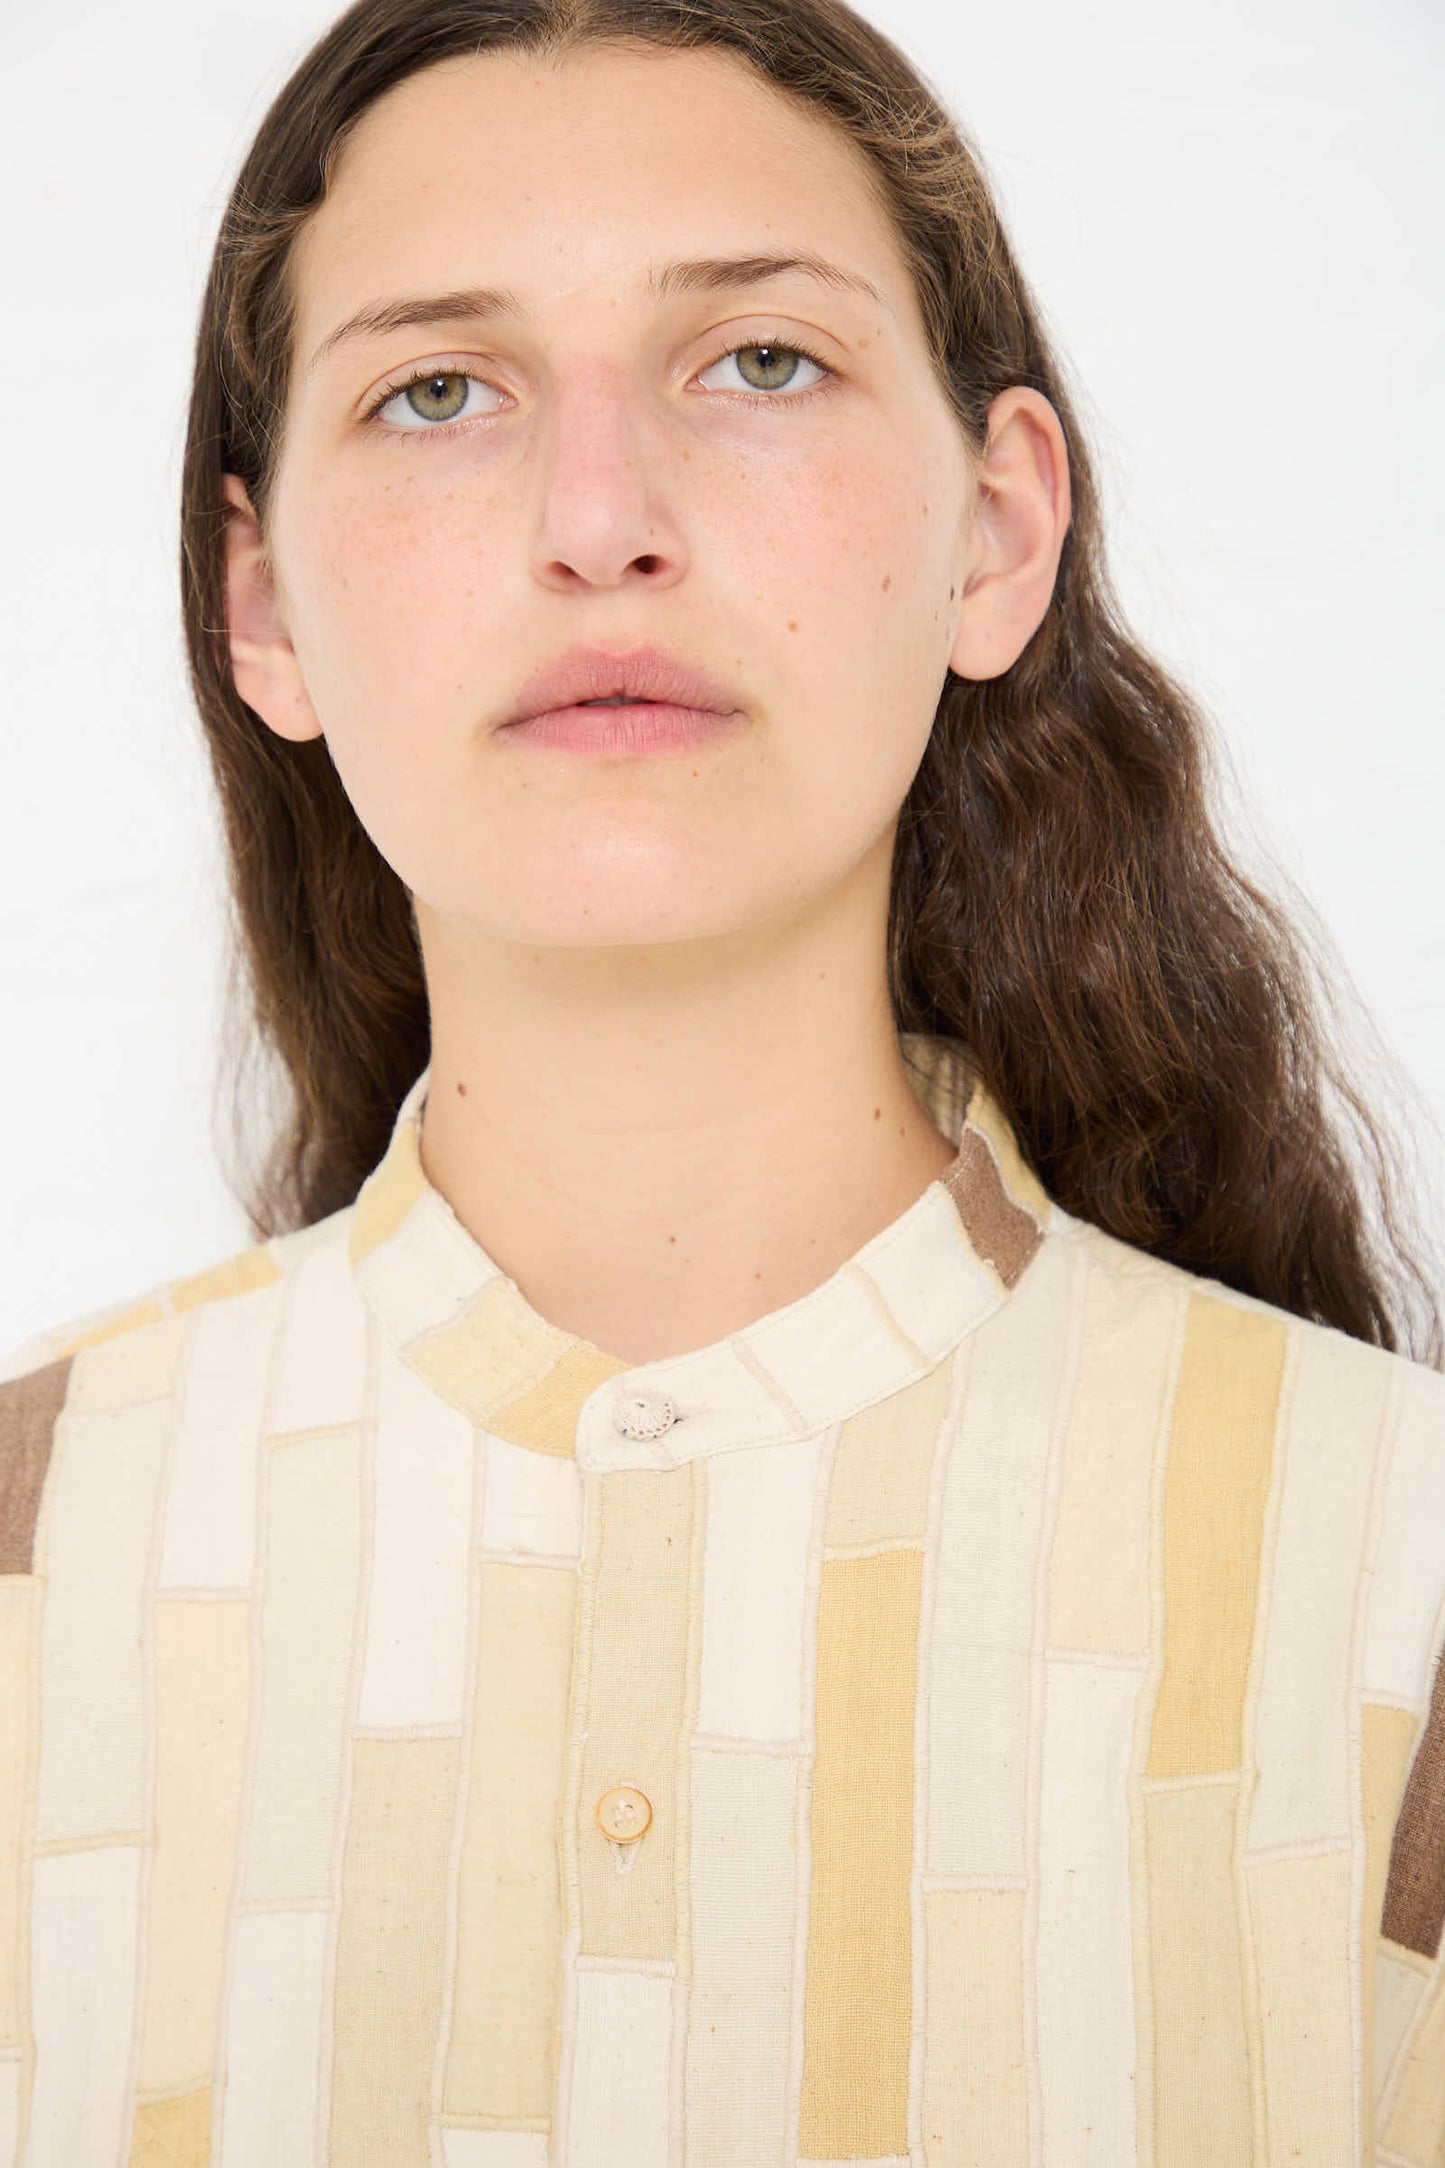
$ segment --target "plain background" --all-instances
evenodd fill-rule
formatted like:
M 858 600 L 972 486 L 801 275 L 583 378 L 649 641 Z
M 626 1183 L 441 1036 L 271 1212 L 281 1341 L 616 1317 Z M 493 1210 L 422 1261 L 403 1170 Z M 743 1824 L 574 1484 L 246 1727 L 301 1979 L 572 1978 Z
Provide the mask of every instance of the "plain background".
M 1439 640 L 1445 573 L 1445 285 L 1440 254 L 1445 166 L 1445 16 L 1434 0 L 1218 0 L 1208 9 L 1142 0 L 1032 0 L 1027 8 L 874 0 L 863 10 L 918 63 L 979 150 L 1076 400 L 1102 486 L 1111 569 L 1134 634 L 1204 702 L 1233 801 L 1225 833 L 1246 871 L 1320 926 L 1331 983 L 1358 997 L 1380 1040 L 1362 1042 L 1359 1073 L 1371 1103 L 1404 1132 L 1428 1195 L 1441 1176 L 1445 1112 L 1445 714 Z M 0 1259 L 0 1347 L 216 1261 L 251 1240 L 212 1142 L 223 958 L 223 874 L 208 772 L 185 683 L 176 573 L 179 470 L 196 314 L 218 219 L 255 125 L 298 59 L 340 10 L 313 0 L 74 0 L 66 9 L 11 9 L 0 36 L 0 198 L 3 214 L 3 787 L 0 791 L 0 965 L 8 1034 L 0 1086 L 7 1146 Z

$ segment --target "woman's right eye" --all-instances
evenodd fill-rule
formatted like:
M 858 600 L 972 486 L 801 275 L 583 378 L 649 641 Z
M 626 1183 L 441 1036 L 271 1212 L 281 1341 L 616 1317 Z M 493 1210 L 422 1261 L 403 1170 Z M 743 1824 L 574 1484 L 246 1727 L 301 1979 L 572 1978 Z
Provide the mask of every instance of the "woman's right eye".
M 380 417 L 386 408 L 405 397 L 411 402 L 409 409 L 419 426 L 412 430 L 407 423 L 391 424 L 405 433 L 438 433 L 430 423 L 451 424 L 454 420 L 467 419 L 465 392 L 458 401 L 456 387 L 482 385 L 484 380 L 467 372 L 444 370 L 428 367 L 414 373 L 386 389 L 367 409 L 364 420 L 371 421 Z

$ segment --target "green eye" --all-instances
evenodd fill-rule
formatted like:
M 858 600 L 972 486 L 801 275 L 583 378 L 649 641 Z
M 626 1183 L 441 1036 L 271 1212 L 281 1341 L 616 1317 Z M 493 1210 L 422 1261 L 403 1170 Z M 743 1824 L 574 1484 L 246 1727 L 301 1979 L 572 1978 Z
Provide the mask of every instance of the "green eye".
M 735 361 L 745 382 L 743 390 L 720 393 L 756 403 L 781 406 L 795 405 L 828 387 L 838 374 L 813 351 L 795 343 L 765 340 L 728 347 L 700 372 L 703 376 L 726 361 Z M 459 387 L 487 382 L 475 372 L 427 365 L 386 387 L 373 401 L 362 418 L 365 423 L 377 422 L 385 409 L 403 398 L 420 427 L 398 422 L 379 425 L 394 434 L 447 435 L 467 420 L 490 421 L 495 414 L 465 416 L 466 392 Z M 797 390 L 788 389 L 800 361 L 822 372 L 820 381 Z

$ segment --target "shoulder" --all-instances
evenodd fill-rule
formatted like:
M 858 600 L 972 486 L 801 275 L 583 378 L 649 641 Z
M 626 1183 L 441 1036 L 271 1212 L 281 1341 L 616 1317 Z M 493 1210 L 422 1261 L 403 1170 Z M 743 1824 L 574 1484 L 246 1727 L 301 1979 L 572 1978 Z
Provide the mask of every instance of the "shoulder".
M 1072 1254 L 1076 1359 L 1064 1458 L 1077 1451 L 1076 1485 L 1113 1500 L 1131 1480 L 1148 1489 L 1147 1516 L 1158 1540 L 1163 1601 L 1209 1586 L 1217 1615 L 1256 1621 L 1265 1677 L 1294 1661 L 1335 1665 L 1340 1683 L 1351 1647 L 1358 1691 L 1370 1702 L 1421 1716 L 1445 1637 L 1445 1375 L 1424 1363 L 1244 1294 L 1127 1245 L 1076 1219 L 1052 1223 Z
M 1208 1404 L 1218 1426 L 1243 1413 L 1243 1400 L 1273 1408 L 1285 1428 L 1334 1437 L 1352 1436 L 1394 1450 L 1402 1429 L 1434 1456 L 1445 1481 L 1445 1374 L 1430 1365 L 1238 1291 L 1231 1286 L 1145 1252 L 1054 1206 L 1050 1229 L 1074 1255 L 1079 1271 L 1086 1343 L 1105 1346 L 1121 1371 L 1156 1357 L 1172 1378 L 1173 1394 Z
M 345 1259 L 355 1205 L 308 1227 L 248 1246 L 197 1271 L 160 1282 L 90 1311 L 60 1321 L 0 1354 L 0 1573 L 29 1573 L 34 1534 L 61 1420 L 101 1419 L 112 1427 L 149 1422 L 170 1402 L 181 1372 L 181 1355 L 188 1338 L 204 1338 L 216 1365 L 236 1382 L 238 1370 L 264 1368 L 288 1283 L 304 1272 L 309 1260 Z
M 216 1310 L 295 1273 L 315 1250 L 347 1241 L 355 1208 L 353 1204 L 310 1226 L 245 1247 L 195 1272 L 165 1280 L 86 1312 L 77 1313 L 0 1352 L 0 1395 L 30 1374 L 68 1362 L 84 1350 L 153 1334 L 155 1328 L 199 1310 Z
M 1251 1320 L 1256 1333 L 1271 1329 L 1296 1336 L 1300 1344 L 1329 1349 L 1338 1358 L 1355 1362 L 1362 1370 L 1386 1374 L 1411 1370 L 1430 1380 L 1445 1394 L 1445 1374 L 1411 1357 L 1359 1339 L 1343 1331 L 1245 1293 L 1202 1272 L 1179 1265 L 1134 1246 L 1052 1204 L 1049 1230 L 1075 1249 L 1090 1272 L 1120 1286 L 1220 1305 L 1242 1321 L 1238 1331 L 1247 1335 Z

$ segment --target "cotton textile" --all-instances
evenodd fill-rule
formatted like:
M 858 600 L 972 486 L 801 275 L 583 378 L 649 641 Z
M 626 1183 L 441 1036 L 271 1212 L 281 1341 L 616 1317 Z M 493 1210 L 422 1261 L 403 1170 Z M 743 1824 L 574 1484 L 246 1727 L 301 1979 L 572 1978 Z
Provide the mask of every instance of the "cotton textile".
M 386 1155 L 347 1209 L 17 1349 L 0 1384 L 0 2168 L 300 2168 L 777 2168 L 800 2162 L 948 2168 L 1194 2168 L 1194 2164 L 1433 2165 L 1445 2158 L 1445 1376 L 1136 1252 L 1051 1201 L 956 1040 L 904 1037 L 913 1089 L 959 1150 L 951 1169 L 814 1292 L 710 1347 L 635 1366 L 549 1324 L 457 1221 L 420 1164 L 425 1071 L 402 1104 Z

